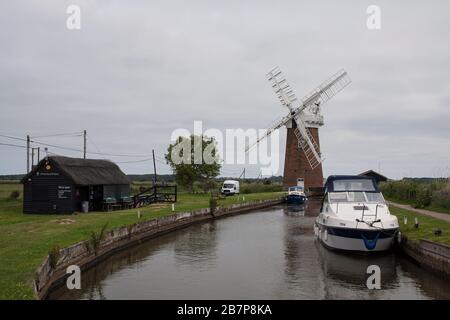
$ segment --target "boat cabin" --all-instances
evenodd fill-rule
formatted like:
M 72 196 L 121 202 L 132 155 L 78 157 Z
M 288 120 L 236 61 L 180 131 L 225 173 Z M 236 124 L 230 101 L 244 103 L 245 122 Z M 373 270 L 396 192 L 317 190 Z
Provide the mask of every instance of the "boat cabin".
M 376 181 L 373 177 L 363 176 L 341 175 L 334 175 L 327 178 L 325 185 L 325 192 L 324 202 L 330 201 L 331 202 L 379 202 L 384 203 L 384 199 L 381 194 Z

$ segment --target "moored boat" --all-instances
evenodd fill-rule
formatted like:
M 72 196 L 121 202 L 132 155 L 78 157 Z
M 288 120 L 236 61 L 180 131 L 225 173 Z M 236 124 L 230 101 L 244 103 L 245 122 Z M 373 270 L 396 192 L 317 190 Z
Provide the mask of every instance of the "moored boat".
M 366 252 L 373 251 L 382 251 L 390 249 L 394 242 L 399 228 L 397 217 L 390 214 L 389 209 L 374 179 L 370 177 L 354 176 L 330 176 L 325 183 L 325 191 L 321 211 L 315 222 L 314 231 L 318 239 L 324 246 L 335 249 Z
M 286 197 L 286 202 L 289 204 L 304 204 L 307 199 L 306 195 L 302 186 L 294 186 L 288 188 L 288 193 Z

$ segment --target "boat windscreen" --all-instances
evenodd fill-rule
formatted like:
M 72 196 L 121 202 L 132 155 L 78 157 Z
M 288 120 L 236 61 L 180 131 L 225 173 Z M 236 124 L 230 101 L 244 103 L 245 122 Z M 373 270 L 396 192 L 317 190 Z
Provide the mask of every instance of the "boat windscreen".
M 346 202 L 348 201 L 347 197 L 347 193 L 345 192 L 332 192 L 330 193 L 329 194 L 329 198 L 330 202 Z
M 376 191 L 376 188 L 372 180 L 368 179 L 344 179 L 340 180 L 334 180 L 333 183 L 333 191 L 372 191 L 372 192 Z
M 384 203 L 384 199 L 381 193 L 375 192 L 366 192 L 367 201 L 371 202 Z
M 350 202 L 364 202 L 365 200 L 364 193 L 362 192 L 348 192 L 348 198 Z
M 354 192 L 348 191 L 350 192 L 331 192 L 327 195 L 329 195 L 329 200 L 331 203 L 342 202 L 367 202 L 384 203 L 384 200 L 380 192 Z

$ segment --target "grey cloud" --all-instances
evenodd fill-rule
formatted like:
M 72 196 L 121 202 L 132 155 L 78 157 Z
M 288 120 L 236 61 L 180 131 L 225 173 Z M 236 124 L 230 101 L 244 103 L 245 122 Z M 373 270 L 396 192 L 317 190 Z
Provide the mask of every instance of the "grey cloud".
M 325 173 L 353 173 L 380 166 L 383 172 L 394 179 L 404 175 L 431 176 L 450 163 L 450 91 L 448 73 L 450 69 L 450 47 L 448 40 L 450 2 L 438 1 L 429 4 L 419 1 L 377 1 L 382 11 L 382 30 L 368 31 L 365 24 L 367 4 L 360 1 L 337 2 L 327 1 L 285 1 L 281 3 L 270 1 L 84 1 L 17 1 L 0 4 L 0 105 L 1 109 L 0 132 L 21 136 L 87 130 L 102 152 L 129 153 L 149 153 L 153 147 L 162 157 L 174 128 L 192 129 L 194 120 L 204 120 L 204 128 L 262 128 L 287 112 L 278 103 L 264 77 L 265 73 L 275 65 L 282 67 L 298 96 L 302 96 L 343 66 L 350 73 L 353 83 L 323 107 L 326 125 L 320 130 L 323 152 L 327 159 L 324 165 Z M 24 172 L 24 151 L 0 146 L 1 158 L 0 174 Z M 68 31 L 65 27 L 66 7 L 70 4 L 80 4 L 82 12 L 82 31 Z M 121 164 L 125 171 L 132 173 L 151 171 L 148 163 Z M 78 141 L 61 139 L 54 142 L 74 147 L 80 146 Z M 225 166 L 224 171 L 240 171 L 242 166 Z M 161 171 L 168 171 L 168 167 L 161 164 Z M 279 157 L 284 158 L 284 146 Z M 256 176 L 259 168 L 252 168 Z

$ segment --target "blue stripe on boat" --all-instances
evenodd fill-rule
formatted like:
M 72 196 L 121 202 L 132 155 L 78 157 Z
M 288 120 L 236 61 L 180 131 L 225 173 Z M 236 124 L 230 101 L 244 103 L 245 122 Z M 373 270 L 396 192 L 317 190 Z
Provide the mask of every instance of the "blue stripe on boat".
M 379 238 L 380 239 L 389 238 L 394 236 L 397 229 L 370 230 L 365 230 L 350 228 L 345 228 L 325 226 L 323 225 L 327 230 L 328 234 L 343 237 L 359 239 L 362 239 L 366 241 L 374 240 Z

